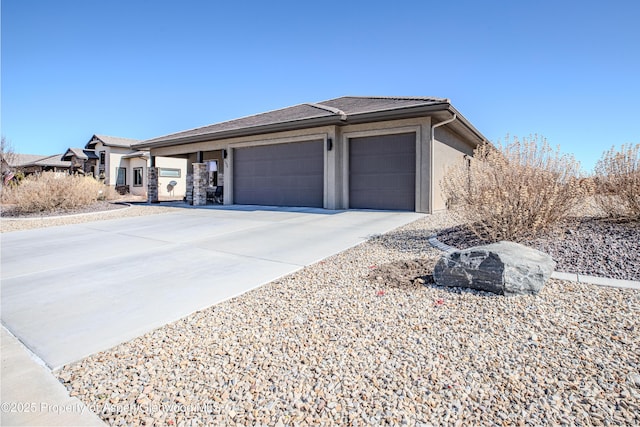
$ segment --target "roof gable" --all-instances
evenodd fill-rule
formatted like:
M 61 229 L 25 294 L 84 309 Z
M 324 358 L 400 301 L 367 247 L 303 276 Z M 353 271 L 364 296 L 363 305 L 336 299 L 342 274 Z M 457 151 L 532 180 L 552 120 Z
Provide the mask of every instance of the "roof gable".
M 85 146 L 85 148 L 90 149 L 95 148 L 96 143 L 101 142 L 105 146 L 109 146 L 127 148 L 131 148 L 132 145 L 141 141 L 133 139 L 128 138 L 116 137 L 104 135 L 99 135 L 95 134 L 97 135 L 93 135 L 89 142 Z
M 61 160 L 65 161 L 70 160 L 73 156 L 81 160 L 98 159 L 98 157 L 93 150 L 84 149 L 78 148 L 68 148 L 66 152 L 61 156 Z

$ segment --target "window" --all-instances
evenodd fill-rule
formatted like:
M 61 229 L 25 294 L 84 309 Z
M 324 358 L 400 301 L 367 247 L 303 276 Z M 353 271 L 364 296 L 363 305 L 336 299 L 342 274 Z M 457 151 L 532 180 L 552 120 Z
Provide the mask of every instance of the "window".
M 117 174 L 116 185 L 118 186 L 122 186 L 126 185 L 126 168 L 118 167 L 117 169 L 116 167 Z
M 160 168 L 159 169 L 159 177 L 163 177 L 180 178 L 181 174 L 181 170 L 180 169 Z
M 133 181 L 133 186 L 142 186 L 143 184 L 143 168 L 139 167 L 140 168 L 134 168 L 133 171 L 133 176 L 134 174 Z
M 101 152 L 100 153 L 100 164 L 103 165 L 105 164 L 105 152 L 103 151 Z

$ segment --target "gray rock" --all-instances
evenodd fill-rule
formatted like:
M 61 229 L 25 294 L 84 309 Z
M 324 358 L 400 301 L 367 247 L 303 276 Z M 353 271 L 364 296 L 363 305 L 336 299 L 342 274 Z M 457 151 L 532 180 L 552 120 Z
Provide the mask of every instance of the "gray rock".
M 549 255 L 518 243 L 503 241 L 502 242 L 449 252 L 443 255 L 436 264 L 433 276 L 436 284 L 443 286 L 471 288 L 508 296 L 532 294 L 538 294 L 544 284 L 550 277 L 555 267 L 555 263 Z

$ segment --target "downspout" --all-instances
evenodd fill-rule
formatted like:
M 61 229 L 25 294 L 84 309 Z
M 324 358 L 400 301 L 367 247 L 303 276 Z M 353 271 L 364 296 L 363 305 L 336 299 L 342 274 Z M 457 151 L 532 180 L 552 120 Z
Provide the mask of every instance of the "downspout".
M 434 184 L 433 182 L 435 166 L 434 157 L 435 130 L 438 127 L 443 126 L 452 122 L 457 119 L 457 115 L 458 114 L 454 113 L 452 118 L 435 124 L 431 126 L 430 145 L 430 176 L 429 183 L 430 191 L 429 198 L 430 196 L 429 207 L 430 213 L 433 213 L 434 188 Z

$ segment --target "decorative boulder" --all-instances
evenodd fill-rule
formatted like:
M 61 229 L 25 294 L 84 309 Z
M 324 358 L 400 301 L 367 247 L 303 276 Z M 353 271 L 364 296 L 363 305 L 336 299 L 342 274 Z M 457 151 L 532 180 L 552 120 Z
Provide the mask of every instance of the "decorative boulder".
M 533 294 L 537 295 L 554 270 L 556 264 L 550 256 L 542 252 L 514 242 L 503 241 L 496 243 L 448 252 L 440 258 L 435 267 L 433 275 L 436 284 L 442 286 L 471 288 L 508 296 Z

